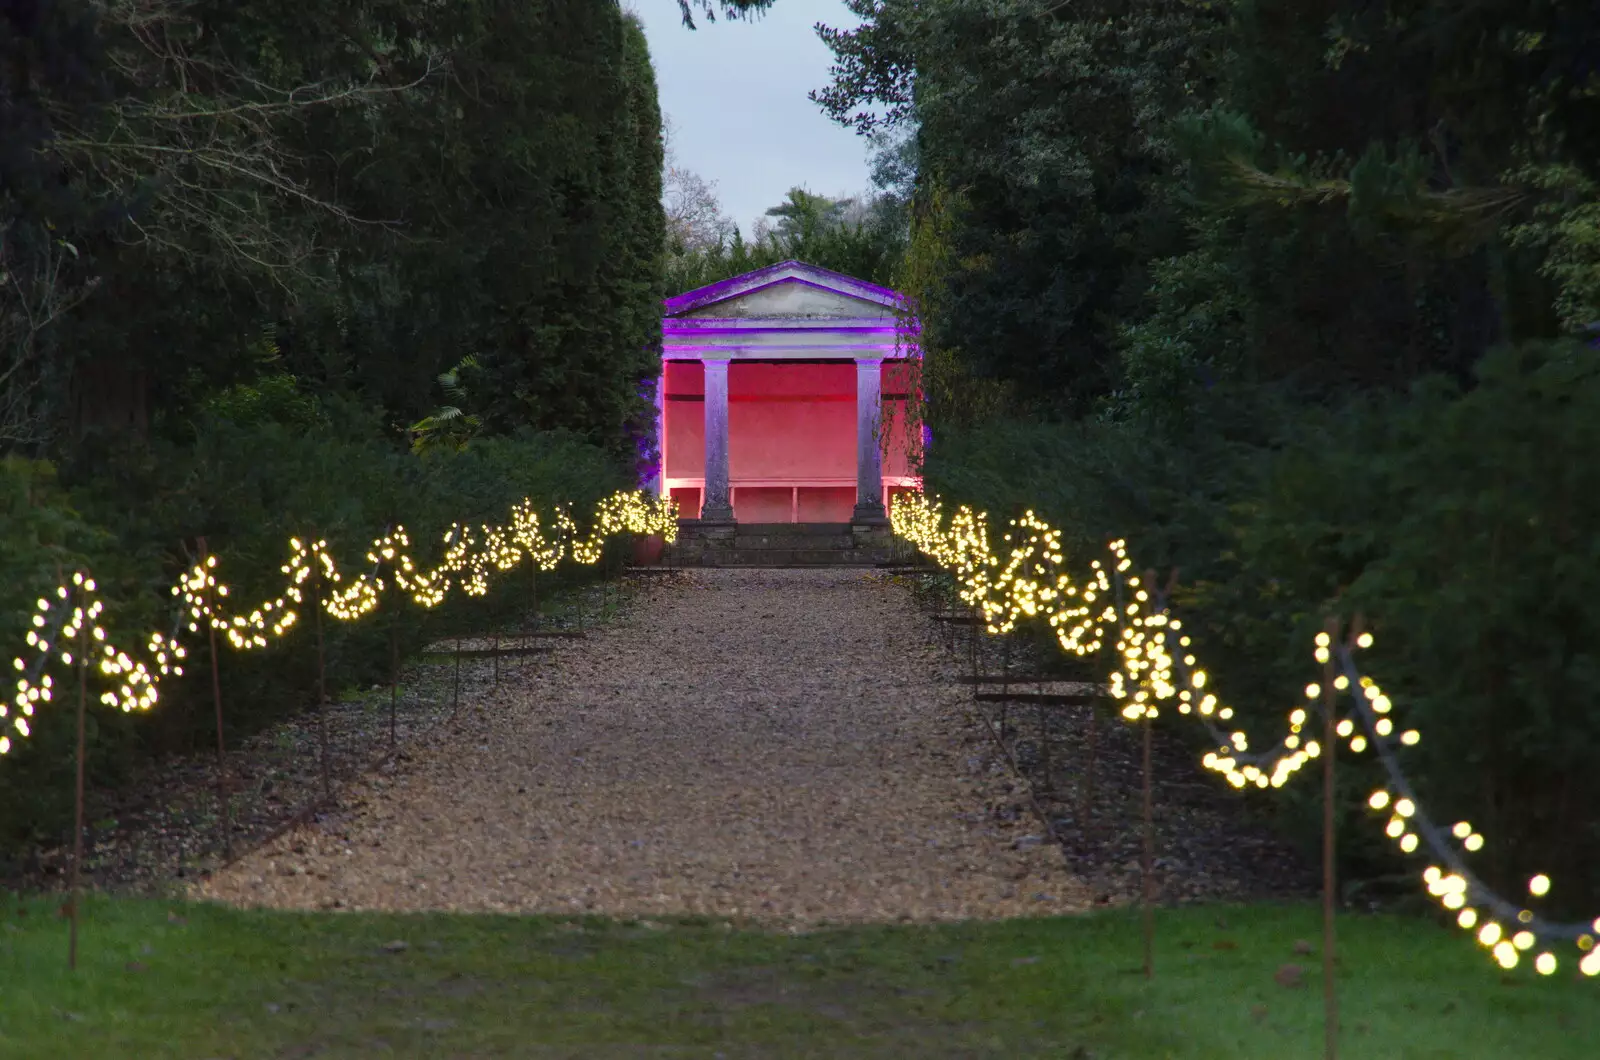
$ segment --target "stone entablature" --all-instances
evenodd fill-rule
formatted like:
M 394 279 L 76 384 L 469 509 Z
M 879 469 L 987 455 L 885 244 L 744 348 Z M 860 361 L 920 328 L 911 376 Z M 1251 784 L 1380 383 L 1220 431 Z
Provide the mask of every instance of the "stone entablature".
M 899 365 L 918 357 L 914 327 L 905 321 L 901 296 L 889 289 L 801 262 L 788 261 L 667 299 L 663 327 L 663 373 L 658 392 L 658 431 L 664 461 L 658 489 L 676 495 L 694 490 L 702 520 L 733 522 L 738 491 L 769 494 L 792 489 L 791 521 L 800 521 L 802 490 L 815 495 L 814 502 L 837 505 L 821 493 L 854 487 L 855 501 L 849 519 L 881 522 L 888 489 L 917 486 L 909 464 L 909 439 L 890 429 L 888 475 L 882 465 L 881 408 L 906 406 L 910 375 L 903 371 L 890 374 L 899 391 L 883 394 L 884 364 Z M 751 375 L 735 401 L 762 403 L 760 411 L 742 405 L 737 425 L 729 426 L 729 368 L 755 364 L 784 365 Z M 854 467 L 835 467 L 841 431 L 854 433 Z M 854 386 L 835 394 L 843 381 L 824 366 L 854 364 Z M 854 402 L 853 425 L 842 421 L 830 402 Z M 681 418 L 694 414 L 679 406 L 703 402 L 699 425 Z M 761 496 L 762 522 L 774 521 L 771 496 Z M 824 457 L 827 468 L 797 457 Z

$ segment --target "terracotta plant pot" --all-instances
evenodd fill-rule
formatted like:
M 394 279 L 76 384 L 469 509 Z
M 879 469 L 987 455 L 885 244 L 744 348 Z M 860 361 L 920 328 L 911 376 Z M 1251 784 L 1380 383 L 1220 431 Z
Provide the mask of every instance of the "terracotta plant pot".
M 661 562 L 665 546 L 664 539 L 658 535 L 635 537 L 633 561 L 636 566 L 650 566 L 657 565 Z

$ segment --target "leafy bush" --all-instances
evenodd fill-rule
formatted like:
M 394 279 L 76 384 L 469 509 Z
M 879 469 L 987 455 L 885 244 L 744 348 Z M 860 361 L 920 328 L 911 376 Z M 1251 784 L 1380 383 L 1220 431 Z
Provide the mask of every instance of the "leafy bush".
M 1176 601 L 1203 659 L 1257 747 L 1275 742 L 1297 690 L 1317 676 L 1308 645 L 1328 614 L 1364 613 L 1378 640 L 1363 661 L 1424 739 L 1403 758 L 1426 803 L 1444 825 L 1468 819 L 1490 840 L 1477 868 L 1512 896 L 1535 871 L 1558 880 L 1551 907 L 1581 913 L 1600 904 L 1600 829 L 1587 809 L 1600 800 L 1600 779 L 1590 765 L 1600 749 L 1600 713 L 1592 706 L 1600 660 L 1600 479 L 1600 364 L 1576 342 L 1501 347 L 1482 360 L 1472 389 L 1429 379 L 1408 396 L 1368 397 L 1329 410 L 1258 398 L 1247 410 L 1236 395 L 1215 394 L 1192 432 L 1175 435 L 1141 423 L 1007 424 L 973 432 L 941 433 L 927 467 L 930 489 L 988 510 L 999 523 L 1024 504 L 1059 526 L 1084 569 L 1111 536 L 1127 536 L 1136 563 L 1182 571 Z M 1358 804 L 1378 782 L 1375 766 L 1353 757 L 1345 768 L 1346 868 L 1368 876 L 1401 870 L 1389 845 Z M 1286 826 L 1309 843 L 1317 831 L 1316 786 L 1301 780 L 1277 800 Z
M 442 449 L 416 457 L 382 423 L 379 413 L 339 398 L 313 400 L 275 380 L 260 390 L 240 387 L 211 402 L 194 425 L 192 440 L 131 447 L 86 439 L 56 484 L 50 466 L 9 461 L 0 466 L 1 613 L 7 644 L 20 645 L 34 598 L 57 585 L 56 565 L 93 571 L 109 603 L 104 623 L 113 641 L 126 643 L 171 626 L 174 603 L 169 590 L 180 571 L 198 555 L 198 536 L 219 559 L 219 576 L 237 602 L 271 599 L 282 592 L 289 537 L 325 538 L 342 570 L 361 570 L 369 543 L 392 525 L 406 525 L 419 563 L 435 560 L 442 531 L 452 523 L 504 523 L 514 502 L 530 497 L 542 512 L 566 502 L 580 521 L 600 498 L 625 485 L 615 458 L 567 434 L 532 432 L 474 440 L 461 451 Z M 135 762 L 211 738 L 210 686 L 203 639 L 190 638 L 197 664 L 184 679 L 164 683 L 158 708 L 146 715 L 131 716 L 90 708 L 91 776 L 114 783 Z M 21 741 L 0 766 L 0 851 L 62 833 L 69 809 L 72 710 L 41 710 L 33 738 Z M 329 691 L 369 684 L 386 676 L 391 621 L 405 651 L 432 637 L 503 614 L 508 602 L 492 593 L 488 600 L 451 600 L 432 613 L 413 606 L 386 608 L 359 624 L 328 622 L 325 628 Z M 222 671 L 228 723 L 235 739 L 314 703 L 315 645 L 307 622 L 284 643 L 262 652 L 224 654 Z
M 22 650 L 35 600 L 52 592 L 61 577 L 112 553 L 112 536 L 87 522 L 61 487 L 55 467 L 46 462 L 7 457 L 0 460 L 0 637 L 8 650 L 2 652 L 7 674 L 11 675 L 10 660 Z M 0 761 L 0 806 L 8 810 L 0 818 L 0 852 L 8 840 L 33 835 L 34 820 L 69 820 L 75 731 L 67 712 L 46 710 L 34 719 L 34 735 Z M 8 707 L 15 688 L 9 675 L 3 690 Z M 0 731 L 10 727 L 11 718 L 0 719 Z

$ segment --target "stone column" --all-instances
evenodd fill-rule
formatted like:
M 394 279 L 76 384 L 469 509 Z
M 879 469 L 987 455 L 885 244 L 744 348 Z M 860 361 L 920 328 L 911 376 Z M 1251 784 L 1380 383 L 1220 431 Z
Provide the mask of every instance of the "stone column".
M 729 498 L 728 423 L 728 360 L 704 360 L 704 413 L 705 483 L 700 520 L 712 522 L 733 522 L 735 518 Z
M 881 359 L 859 359 L 855 361 L 857 372 L 857 502 L 851 517 L 854 523 L 880 523 L 886 521 L 886 513 L 882 501 L 882 464 L 879 435 L 881 407 Z

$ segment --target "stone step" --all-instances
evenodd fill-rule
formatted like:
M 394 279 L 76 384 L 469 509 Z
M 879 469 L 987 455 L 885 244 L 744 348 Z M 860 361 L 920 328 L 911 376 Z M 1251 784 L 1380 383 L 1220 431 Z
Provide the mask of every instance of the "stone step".
M 815 522 L 786 522 L 782 523 L 736 523 L 738 533 L 759 535 L 786 534 L 801 536 L 849 536 L 851 532 L 851 524 L 846 522 L 823 523 Z
M 865 549 L 747 549 L 735 547 L 686 554 L 671 559 L 675 566 L 728 567 L 832 567 L 837 566 L 874 567 L 881 557 L 873 550 Z
M 782 533 L 762 534 L 740 532 L 733 538 L 733 547 L 748 550 L 776 550 L 780 551 L 799 550 L 851 550 L 854 546 L 853 538 L 848 534 L 833 536 L 811 535 Z
M 679 536 L 670 562 L 684 566 L 747 566 L 770 567 L 801 566 L 876 566 L 888 560 L 890 551 L 886 528 L 859 528 L 849 523 L 768 523 L 718 524 L 681 519 Z
M 735 539 L 752 547 L 804 548 L 825 547 L 847 547 L 854 541 L 850 523 L 737 523 L 731 531 Z M 726 525 L 707 527 L 695 521 L 680 521 L 680 537 L 689 541 L 722 537 L 730 532 Z

